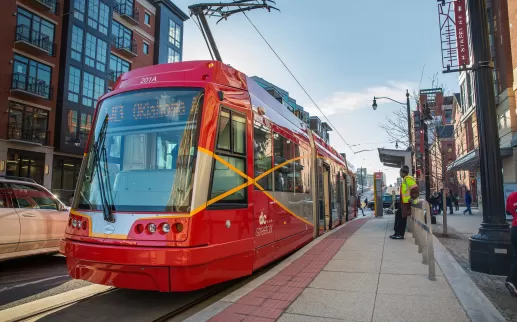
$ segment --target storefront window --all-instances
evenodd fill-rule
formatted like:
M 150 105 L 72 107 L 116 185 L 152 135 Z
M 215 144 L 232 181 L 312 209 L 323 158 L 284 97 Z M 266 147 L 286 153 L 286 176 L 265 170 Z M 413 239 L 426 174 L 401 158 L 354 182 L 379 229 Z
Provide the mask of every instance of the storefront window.
M 39 184 L 43 184 L 44 168 L 45 155 L 42 153 L 36 153 L 36 152 L 8 149 L 8 157 L 6 171 L 6 175 L 9 176 L 31 178 Z

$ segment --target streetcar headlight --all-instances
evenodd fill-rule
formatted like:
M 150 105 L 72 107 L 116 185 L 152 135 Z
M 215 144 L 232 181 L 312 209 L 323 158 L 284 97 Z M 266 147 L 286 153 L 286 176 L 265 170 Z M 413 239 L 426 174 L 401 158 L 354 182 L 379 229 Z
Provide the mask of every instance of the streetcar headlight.
M 168 223 L 164 223 L 161 225 L 161 229 L 163 233 L 167 233 L 170 232 L 170 225 Z
M 175 226 L 175 228 L 177 232 L 178 233 L 182 232 L 183 228 L 183 224 L 181 223 L 176 223 Z
M 154 234 L 156 231 L 156 225 L 153 223 L 151 223 L 147 225 L 147 231 L 152 234 Z
M 82 222 L 82 229 L 85 230 L 87 229 L 87 221 L 86 220 Z
M 82 223 L 79 219 L 76 224 L 78 229 L 80 229 L 82 225 Z
M 76 228 L 77 224 L 77 220 L 75 219 L 76 218 L 72 219 L 72 227 Z

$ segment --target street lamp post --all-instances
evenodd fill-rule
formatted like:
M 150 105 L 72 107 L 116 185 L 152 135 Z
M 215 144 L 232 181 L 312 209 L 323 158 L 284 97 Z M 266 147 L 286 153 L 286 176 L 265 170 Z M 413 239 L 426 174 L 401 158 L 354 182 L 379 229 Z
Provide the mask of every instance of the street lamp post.
M 408 90 L 406 90 L 406 102 L 405 104 L 401 102 L 392 99 L 388 97 L 374 97 L 372 107 L 375 111 L 378 107 L 377 102 L 378 99 L 387 99 L 392 101 L 401 105 L 405 105 L 406 107 L 407 116 L 408 136 L 408 147 L 410 148 L 411 154 L 411 163 L 412 173 L 414 176 L 415 170 L 413 166 L 413 158 L 414 152 L 412 146 L 412 138 L 410 105 L 410 95 Z
M 478 233 L 470 238 L 470 264 L 473 271 L 499 275 L 506 275 L 511 265 L 512 249 L 510 242 L 510 229 L 506 220 L 504 202 L 502 172 L 502 164 L 500 156 L 500 145 L 498 133 L 493 76 L 490 64 L 491 60 L 487 15 L 486 0 L 469 0 L 468 7 L 470 18 L 471 36 L 474 66 L 474 73 L 476 84 L 476 113 L 478 122 L 480 163 L 483 221 Z

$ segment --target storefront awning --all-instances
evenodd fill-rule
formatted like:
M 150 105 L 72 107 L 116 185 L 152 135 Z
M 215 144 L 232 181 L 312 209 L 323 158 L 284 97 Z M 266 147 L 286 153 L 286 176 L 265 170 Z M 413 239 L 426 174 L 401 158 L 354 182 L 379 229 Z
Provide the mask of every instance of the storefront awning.
M 404 150 L 400 150 L 388 149 L 379 148 L 378 150 L 379 154 L 379 158 L 383 165 L 389 167 L 399 168 L 403 165 L 407 163 L 407 162 L 411 157 L 411 151 Z M 411 167 L 410 163 L 407 165 Z
M 479 166 L 479 153 L 478 149 L 476 149 L 458 158 L 454 161 L 447 167 L 447 171 L 449 171 L 471 170 Z
M 454 161 L 447 167 L 447 171 L 473 170 L 474 168 L 479 167 L 479 149 L 476 149 L 460 157 Z M 502 158 L 508 157 L 513 155 L 513 148 L 509 147 L 500 147 L 500 154 Z

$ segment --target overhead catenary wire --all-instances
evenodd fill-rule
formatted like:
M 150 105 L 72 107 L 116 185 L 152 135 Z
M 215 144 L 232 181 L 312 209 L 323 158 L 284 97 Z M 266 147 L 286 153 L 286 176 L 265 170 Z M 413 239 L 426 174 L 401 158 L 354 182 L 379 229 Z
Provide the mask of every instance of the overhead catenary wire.
M 337 130 L 337 129 L 330 121 L 315 101 L 296 77 L 280 57 L 274 49 L 246 14 L 247 13 L 243 12 L 244 15 L 260 36 L 272 51 L 286 69 L 297 83 L 311 101 L 314 105 L 320 112 L 329 124 L 343 141 L 350 150 L 355 154 L 354 150 L 351 146 Z

